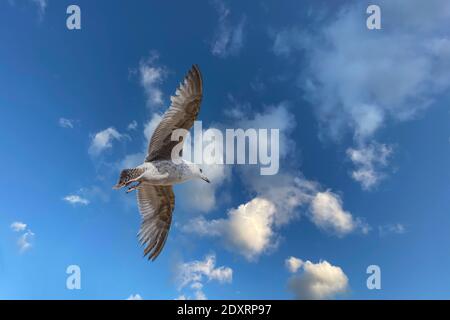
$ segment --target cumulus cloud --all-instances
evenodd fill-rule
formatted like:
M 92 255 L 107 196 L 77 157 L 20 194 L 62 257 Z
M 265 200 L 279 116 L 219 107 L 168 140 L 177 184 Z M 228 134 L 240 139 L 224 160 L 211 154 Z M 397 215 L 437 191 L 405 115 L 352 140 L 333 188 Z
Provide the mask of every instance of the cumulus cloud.
M 296 273 L 297 272 L 299 268 L 301 268 L 304 262 L 302 260 L 292 256 L 285 260 L 285 265 L 288 270 L 292 273 Z
M 248 193 L 257 195 L 249 201 L 235 208 L 228 210 L 226 218 L 208 220 L 203 217 L 196 217 L 182 227 L 182 231 L 208 237 L 216 237 L 222 240 L 226 248 L 243 256 L 250 261 L 255 261 L 261 254 L 269 253 L 277 247 L 279 238 L 278 233 L 280 228 L 295 219 L 299 218 L 302 211 L 319 227 L 336 235 L 341 236 L 357 230 L 367 232 L 368 227 L 352 216 L 349 212 L 342 209 L 342 202 L 338 196 L 327 192 L 326 195 L 333 196 L 327 206 L 319 206 L 319 195 L 323 189 L 318 182 L 307 180 L 299 171 L 284 167 L 283 171 L 273 176 L 260 176 L 257 166 L 241 166 L 237 170 Z M 288 103 L 282 103 L 277 105 L 267 107 L 264 112 L 248 116 L 249 108 L 239 108 L 240 118 L 235 120 L 236 127 L 245 128 L 278 128 L 280 132 L 280 158 L 285 159 L 294 159 L 295 144 L 290 135 L 295 125 L 294 117 L 289 111 Z M 306 214 L 310 210 L 314 214 Z M 233 117 L 233 113 L 228 115 Z
M 10 226 L 13 231 L 17 232 L 24 231 L 26 228 L 27 226 L 28 225 L 22 222 L 16 221 L 17 222 L 13 222 Z
M 149 57 L 141 60 L 139 67 L 139 75 L 140 83 L 144 90 L 147 98 L 147 106 L 151 108 L 151 109 L 155 109 L 163 105 L 163 93 L 160 87 L 163 81 L 167 75 L 167 71 L 164 65 L 158 65 L 159 54 L 153 50 Z
M 205 300 L 206 296 L 202 290 L 204 281 L 216 281 L 220 283 L 232 283 L 233 269 L 224 266 L 216 267 L 216 258 L 215 254 L 210 254 L 205 257 L 204 260 L 196 260 L 188 262 L 179 263 L 176 267 L 176 278 L 178 285 L 178 291 L 188 286 L 194 291 L 194 299 L 201 300 Z M 184 300 L 189 299 L 189 297 L 183 295 L 178 298 Z
M 211 45 L 211 51 L 213 55 L 223 58 L 229 56 L 234 56 L 238 54 L 243 46 L 244 38 L 245 16 L 243 16 L 236 22 L 232 22 L 230 15 L 231 15 L 230 9 L 220 0 L 212 1 L 219 16 L 218 26 Z
M 337 295 L 347 292 L 349 287 L 348 278 L 340 267 L 331 265 L 328 261 L 321 261 L 317 264 L 307 261 L 301 264 L 301 273 L 290 278 L 288 282 L 288 288 L 294 295 L 296 299 L 306 299 L 310 300 L 327 299 L 333 298 Z
M 184 226 L 183 230 L 187 232 L 193 232 L 201 235 L 212 236 L 220 236 L 224 241 L 227 247 L 233 251 L 243 255 L 247 260 L 253 260 L 265 251 L 276 245 L 275 235 L 272 229 L 274 217 L 276 210 L 273 203 L 263 198 L 255 198 L 250 201 L 228 211 L 228 217 L 225 219 L 219 219 L 208 221 L 201 217 L 194 219 L 188 224 Z
M 31 242 L 33 238 L 36 235 L 29 229 L 27 229 L 27 224 L 22 222 L 13 222 L 10 226 L 13 231 L 16 232 L 21 233 L 20 237 L 18 238 L 17 243 L 20 252 L 22 253 L 28 250 L 32 247 L 32 243 Z
M 321 229 L 330 231 L 338 236 L 343 236 L 360 228 L 363 233 L 368 233 L 368 226 L 360 221 L 359 219 L 354 219 L 351 214 L 343 209 L 341 197 L 329 191 L 324 192 L 318 192 L 313 199 L 310 206 L 311 216 L 312 222 Z
M 91 143 L 89 149 L 89 154 L 95 156 L 99 155 L 106 150 L 112 148 L 112 144 L 114 140 L 122 140 L 125 136 L 117 131 L 114 127 L 110 127 L 106 129 L 95 134 L 92 138 Z
M 58 121 L 59 126 L 63 128 L 74 128 L 75 122 L 75 120 L 65 118 L 61 117 Z
M 125 300 L 143 300 L 143 299 L 140 294 L 132 294 Z
M 368 190 L 377 185 L 385 176 L 384 172 L 382 170 L 388 165 L 388 159 L 391 155 L 393 151 L 393 147 L 385 144 L 379 144 L 373 142 L 373 143 L 363 146 L 357 149 L 355 148 L 351 148 L 347 149 L 347 155 L 353 163 L 355 168 L 351 173 L 352 178 L 356 181 L 360 183 L 363 189 Z

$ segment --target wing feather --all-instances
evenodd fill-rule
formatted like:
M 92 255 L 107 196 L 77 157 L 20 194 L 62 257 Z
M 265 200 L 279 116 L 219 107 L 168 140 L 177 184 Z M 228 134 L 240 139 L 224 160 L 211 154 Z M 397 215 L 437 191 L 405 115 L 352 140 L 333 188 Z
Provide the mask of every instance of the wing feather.
M 151 138 L 148 148 L 148 154 L 145 160 L 148 162 L 156 160 L 170 160 L 173 147 L 183 140 L 175 141 L 171 140 L 172 132 L 177 129 L 184 129 L 189 130 L 192 126 L 198 115 L 202 98 L 202 78 L 200 70 L 197 65 L 193 65 L 187 74 L 185 78 L 176 91 L 174 96 L 171 97 L 171 104 L 169 108 L 165 113 L 161 121 L 155 130 Z
M 144 252 L 144 256 L 148 255 L 148 259 L 155 260 L 162 250 L 165 244 L 169 232 L 172 219 L 172 213 L 174 209 L 175 201 L 173 190 L 171 186 L 156 186 L 143 183 L 138 189 L 137 196 L 138 204 L 142 219 L 141 227 L 138 234 L 139 240 L 145 247 Z

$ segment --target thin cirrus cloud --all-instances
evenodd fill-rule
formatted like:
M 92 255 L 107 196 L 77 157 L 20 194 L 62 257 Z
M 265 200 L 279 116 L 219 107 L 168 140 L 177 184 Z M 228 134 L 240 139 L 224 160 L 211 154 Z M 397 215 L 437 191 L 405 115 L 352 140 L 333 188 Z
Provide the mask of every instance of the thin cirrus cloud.
M 368 30 L 361 15 L 365 10 L 364 4 L 356 3 L 345 6 L 335 16 L 313 30 L 301 29 L 296 26 L 291 26 L 281 29 L 274 35 L 273 52 L 279 56 L 302 59 L 302 68 L 298 81 L 308 98 L 314 105 L 320 124 L 320 137 L 340 140 L 346 132 L 353 136 L 355 150 L 363 150 L 369 148 L 374 141 L 376 134 L 384 127 L 393 123 L 413 119 L 422 111 L 429 107 L 440 94 L 450 87 L 450 33 L 447 22 L 450 18 L 450 2 L 443 0 L 434 0 L 427 3 L 427 10 L 418 10 L 423 4 L 420 0 L 402 1 L 378 1 L 382 11 L 382 30 Z M 352 176 L 366 190 L 370 189 L 386 176 L 374 165 L 365 166 L 361 172 L 358 162 Z
M 127 130 L 131 130 L 132 131 L 137 129 L 138 125 L 137 121 L 134 120 L 128 124 L 127 129 Z
M 324 260 L 317 263 L 309 261 L 304 262 L 303 260 L 294 257 L 290 257 L 284 262 L 290 272 L 294 274 L 288 281 L 288 288 L 294 295 L 296 299 L 308 300 L 331 299 L 339 295 L 345 294 L 349 289 L 349 281 L 347 276 L 339 266 L 335 266 Z
M 132 294 L 125 300 L 143 300 L 142 296 L 139 294 Z
M 223 58 L 230 56 L 236 56 L 242 48 L 244 43 L 244 30 L 246 19 L 244 15 L 236 21 L 232 21 L 231 15 L 231 11 L 223 1 L 217 0 L 212 2 L 219 16 L 218 20 L 218 24 L 211 46 L 211 53 L 216 56 Z
M 178 286 L 178 290 L 180 291 L 187 288 L 192 291 L 194 295 L 193 298 L 197 300 L 203 300 L 208 299 L 203 291 L 205 281 L 216 281 L 222 284 L 232 282 L 233 270 L 229 267 L 224 266 L 216 267 L 216 254 L 210 254 L 205 256 L 204 260 L 196 260 L 188 262 L 182 262 L 177 264 L 175 269 L 176 271 L 176 279 Z M 183 294 L 182 294 L 176 299 L 181 300 L 186 300 L 191 298 Z
M 58 119 L 58 125 L 63 128 L 67 128 L 71 129 L 74 128 L 75 124 L 75 120 L 62 117 Z

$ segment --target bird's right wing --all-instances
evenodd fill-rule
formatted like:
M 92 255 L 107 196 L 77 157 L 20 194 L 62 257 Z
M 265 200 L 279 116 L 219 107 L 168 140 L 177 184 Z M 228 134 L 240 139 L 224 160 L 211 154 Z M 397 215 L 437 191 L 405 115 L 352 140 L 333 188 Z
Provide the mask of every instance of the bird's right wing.
M 175 201 L 175 197 L 173 191 L 172 186 L 158 186 L 146 184 L 144 182 L 138 187 L 137 200 L 142 219 L 141 227 L 138 234 L 140 243 L 145 246 L 144 252 L 144 256 L 149 255 L 148 259 L 155 260 L 163 248 L 168 235 L 172 219 L 172 213 L 174 209 Z
M 200 70 L 196 64 L 189 71 L 184 80 L 176 91 L 176 95 L 171 97 L 171 105 L 164 115 L 161 121 L 154 132 L 151 138 L 148 149 L 148 154 L 145 160 L 147 162 L 158 160 L 171 160 L 171 155 L 173 147 L 179 143 L 179 141 L 171 141 L 172 132 L 177 129 L 184 129 L 189 130 L 192 126 L 198 115 L 202 98 L 202 79 Z

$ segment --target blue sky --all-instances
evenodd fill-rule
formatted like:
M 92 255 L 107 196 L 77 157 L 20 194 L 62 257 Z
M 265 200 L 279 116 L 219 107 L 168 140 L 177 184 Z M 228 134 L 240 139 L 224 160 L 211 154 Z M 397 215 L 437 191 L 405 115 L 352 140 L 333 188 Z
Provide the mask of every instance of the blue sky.
M 382 30 L 366 29 L 367 3 L 348 1 L 275 1 L 247 2 L 227 1 L 177 2 L 176 6 L 158 1 L 91 1 L 11 0 L 0 3 L 0 131 L 3 190 L 0 194 L 0 299 L 125 299 L 132 296 L 148 299 L 203 298 L 236 299 L 348 298 L 352 299 L 449 298 L 450 294 L 450 214 L 450 144 L 449 107 L 450 67 L 449 3 L 445 0 L 421 1 L 376 1 L 381 9 Z M 172 228 L 163 252 L 153 264 L 144 259 L 136 236 L 140 223 L 134 195 L 112 189 L 122 168 L 143 161 L 147 140 L 180 80 L 193 63 L 199 64 L 203 74 L 204 96 L 200 117 L 204 128 L 280 128 L 280 172 L 274 176 L 260 176 L 253 166 L 212 166 L 204 168 L 213 183 L 191 182 L 175 187 L 176 203 Z M 66 29 L 66 7 L 76 3 L 81 9 L 81 30 Z M 81 270 L 81 290 L 66 289 L 66 267 L 77 264 Z M 381 270 L 381 290 L 368 290 L 366 267 L 377 264 Z

